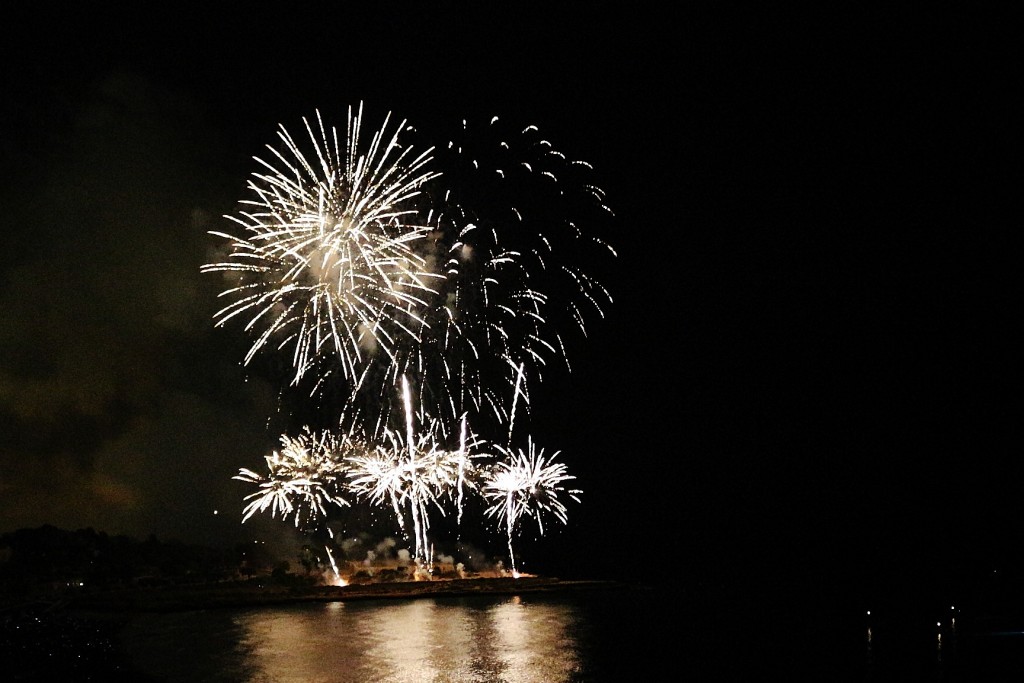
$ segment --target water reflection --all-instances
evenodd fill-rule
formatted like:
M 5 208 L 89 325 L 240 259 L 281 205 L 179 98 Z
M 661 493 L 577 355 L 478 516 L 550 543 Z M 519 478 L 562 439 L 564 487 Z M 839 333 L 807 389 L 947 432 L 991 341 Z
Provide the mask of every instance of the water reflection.
M 578 669 L 578 645 L 571 634 L 577 617 L 569 606 L 562 604 L 525 603 L 521 598 L 513 598 L 482 608 L 459 602 L 447 603 L 426 599 L 372 606 L 334 603 L 315 609 L 248 612 L 235 618 L 244 635 L 242 647 L 247 653 L 254 680 L 289 681 L 372 681 L 389 682 L 504 681 L 516 683 L 568 681 Z
M 581 645 L 575 636 L 585 619 L 580 608 L 570 603 L 514 598 L 487 599 L 421 599 L 397 602 L 304 604 L 274 609 L 265 608 L 226 613 L 220 626 L 193 623 L 194 630 L 224 634 L 216 657 L 196 656 L 192 662 L 178 661 L 175 666 L 150 672 L 167 681 L 190 680 L 243 681 L 251 683 L 312 682 L 446 683 L 460 681 L 523 683 L 554 683 L 581 680 Z M 161 644 L 152 632 L 145 641 L 149 649 L 167 649 L 169 643 Z M 194 622 L 218 618 L 210 613 L 191 616 Z M 163 634 L 168 638 L 184 639 L 184 635 Z M 216 670 L 201 670 L 206 665 Z

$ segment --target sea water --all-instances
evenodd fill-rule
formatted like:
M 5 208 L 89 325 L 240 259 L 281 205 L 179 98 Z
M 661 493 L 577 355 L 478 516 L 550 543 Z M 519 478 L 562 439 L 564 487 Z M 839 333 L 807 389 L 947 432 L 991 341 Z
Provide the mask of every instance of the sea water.
M 696 600 L 661 589 L 634 588 L 559 593 L 329 602 L 139 615 L 121 635 L 134 669 L 156 681 L 245 683 L 359 683 L 488 682 L 526 683 L 762 680 L 782 676 L 789 680 L 868 681 L 905 680 L 1010 680 L 1024 672 L 1024 634 L 1011 629 L 983 634 L 958 633 L 955 623 L 930 622 L 930 614 L 906 620 L 858 611 L 853 604 L 783 606 L 778 604 Z

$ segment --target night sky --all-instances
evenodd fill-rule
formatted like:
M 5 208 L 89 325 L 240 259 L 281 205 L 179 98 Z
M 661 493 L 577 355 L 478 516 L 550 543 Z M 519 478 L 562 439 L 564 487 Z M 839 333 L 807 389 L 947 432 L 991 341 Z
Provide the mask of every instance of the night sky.
M 291 16 L 287 6 L 222 15 L 171 9 L 75 16 L 42 10 L 8 27 L 20 37 L 2 46 L 0 105 L 4 257 L 0 271 L 0 532 L 43 524 L 206 543 L 281 535 L 288 525 L 265 518 L 239 524 L 245 485 L 230 479 L 242 466 L 258 468 L 278 439 L 266 429 L 278 389 L 239 365 L 248 340 L 213 325 L 218 279 L 198 272 L 216 243 L 207 230 L 222 229 L 279 123 L 294 129 L 317 109 L 341 128 L 348 106 L 364 102 L 372 119 L 390 111 L 424 128 L 493 115 L 538 126 L 557 147 L 592 163 L 617 217 L 612 239 L 619 256 L 604 279 L 616 302 L 574 352 L 572 374 L 553 372 L 534 393 L 533 432 L 567 464 L 585 494 L 566 525 L 523 547 L 526 559 L 543 570 L 584 577 L 639 566 L 659 575 L 709 577 L 805 571 L 882 579 L 924 570 L 1000 567 L 1020 560 L 1021 520 L 1019 272 L 1010 189 L 1020 139 L 1006 105 L 1002 70 L 1011 62 L 1008 25 L 995 17 L 729 10 L 493 11 L 388 13 L 339 8 Z

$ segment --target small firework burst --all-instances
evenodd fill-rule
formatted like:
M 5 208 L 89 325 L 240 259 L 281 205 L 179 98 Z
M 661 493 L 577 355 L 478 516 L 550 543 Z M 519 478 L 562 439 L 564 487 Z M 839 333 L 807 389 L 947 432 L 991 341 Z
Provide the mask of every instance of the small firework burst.
M 546 457 L 542 449 L 538 450 L 530 438 L 526 451 L 501 449 L 507 458 L 497 463 L 487 474 L 482 489 L 482 495 L 491 504 L 484 513 L 489 517 L 494 517 L 505 524 L 510 554 L 512 554 L 512 539 L 523 517 L 531 518 L 536 522 L 540 534 L 544 532 L 543 521 L 546 516 L 553 516 L 560 522 L 566 525 L 568 510 L 561 498 L 562 494 L 577 502 L 582 490 L 567 488 L 563 484 L 576 478 L 569 475 L 565 465 L 554 461 L 558 451 Z
M 243 523 L 257 512 L 271 511 L 271 515 L 285 519 L 292 515 L 296 527 L 301 527 L 327 514 L 327 505 L 348 506 L 348 501 L 342 495 L 347 467 L 344 463 L 346 455 L 357 448 L 355 443 L 346 438 L 338 438 L 328 433 L 316 434 L 307 428 L 297 437 L 281 436 L 282 449 L 265 458 L 269 473 L 265 476 L 242 467 L 234 479 L 257 484 L 260 490 L 244 497 L 249 501 L 243 512 Z

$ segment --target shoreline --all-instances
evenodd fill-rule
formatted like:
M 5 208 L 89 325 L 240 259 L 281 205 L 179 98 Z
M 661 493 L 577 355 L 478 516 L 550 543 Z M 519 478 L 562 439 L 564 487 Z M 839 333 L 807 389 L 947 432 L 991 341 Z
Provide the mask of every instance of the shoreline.
M 439 579 L 420 581 L 398 581 L 355 583 L 343 586 L 312 585 L 292 586 L 252 583 L 184 585 L 127 589 L 74 596 L 64 606 L 69 611 L 92 614 L 130 614 L 142 612 L 175 612 L 214 608 L 253 607 L 302 602 L 413 599 L 427 597 L 456 597 L 485 594 L 510 595 L 521 593 L 555 593 L 568 591 L 626 589 L 630 584 L 609 580 L 567 580 L 539 577 L 499 577 L 493 578 Z

